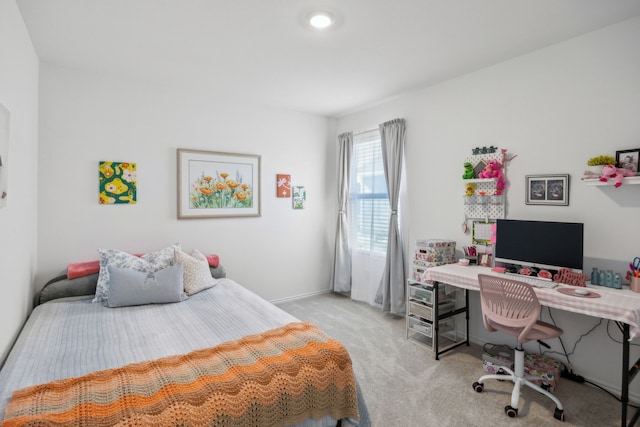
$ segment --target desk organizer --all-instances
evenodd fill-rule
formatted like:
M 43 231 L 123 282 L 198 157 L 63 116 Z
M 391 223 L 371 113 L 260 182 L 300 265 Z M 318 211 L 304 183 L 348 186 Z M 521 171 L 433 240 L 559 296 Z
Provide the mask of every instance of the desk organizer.
M 412 279 L 418 282 L 425 283 L 424 274 L 426 269 L 437 266 L 456 262 L 455 253 L 456 242 L 439 239 L 417 239 L 415 245 L 415 254 L 412 267 Z

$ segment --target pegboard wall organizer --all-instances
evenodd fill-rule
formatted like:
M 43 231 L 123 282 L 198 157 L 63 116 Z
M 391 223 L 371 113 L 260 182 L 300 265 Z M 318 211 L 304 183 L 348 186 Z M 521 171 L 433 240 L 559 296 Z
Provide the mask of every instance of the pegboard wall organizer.
M 501 150 L 496 150 L 490 153 L 471 154 L 465 160 L 473 165 L 475 179 L 462 179 L 465 186 L 465 193 L 463 196 L 465 217 L 468 219 L 503 219 L 506 215 L 505 203 L 506 201 L 504 191 L 500 194 L 495 194 L 496 190 L 497 178 L 476 178 L 490 160 L 496 160 L 504 166 L 502 172 L 506 180 L 506 174 L 504 169 L 505 157 L 505 153 Z

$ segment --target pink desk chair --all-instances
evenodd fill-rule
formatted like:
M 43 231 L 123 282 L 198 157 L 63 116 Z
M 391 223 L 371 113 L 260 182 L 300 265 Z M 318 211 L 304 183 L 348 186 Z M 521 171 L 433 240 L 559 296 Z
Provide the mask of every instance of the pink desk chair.
M 541 310 L 541 306 L 533 289 L 529 284 L 503 277 L 499 277 L 491 275 L 478 274 L 483 320 L 486 329 L 490 331 L 499 331 L 517 337 L 517 346 L 515 350 L 515 361 L 514 370 L 501 367 L 508 375 L 493 374 L 480 377 L 473 385 L 475 391 L 482 392 L 484 388 L 484 381 L 488 379 L 509 380 L 514 382 L 510 405 L 505 407 L 505 412 L 511 417 L 517 416 L 521 385 L 525 385 L 553 400 L 556 405 L 553 417 L 564 422 L 564 413 L 562 404 L 555 396 L 530 380 L 537 377 L 524 377 L 524 356 L 523 343 L 532 340 L 543 340 L 560 336 L 564 332 L 553 325 L 538 320 Z

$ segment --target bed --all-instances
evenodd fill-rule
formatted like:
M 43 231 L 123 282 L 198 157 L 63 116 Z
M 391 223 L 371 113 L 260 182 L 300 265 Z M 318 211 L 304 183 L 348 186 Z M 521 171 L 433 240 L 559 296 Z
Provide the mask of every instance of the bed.
M 173 366 L 180 363 L 193 369 L 194 361 L 203 356 L 202 351 L 215 351 L 215 357 L 221 357 L 219 352 L 248 351 L 242 346 L 247 338 L 255 340 L 286 328 L 310 329 L 315 326 L 302 322 L 228 278 L 223 267 L 210 268 L 211 275 L 217 279 L 217 285 L 191 295 L 187 300 L 175 303 L 140 305 L 111 308 L 93 302 L 98 273 L 70 279 L 64 274 L 50 281 L 37 296 L 36 306 L 26 323 L 0 372 L 0 419 L 10 415 L 9 404 L 13 410 L 12 418 L 6 419 L 3 425 L 15 425 L 11 422 L 32 410 L 15 403 L 21 391 L 51 393 L 67 387 L 79 387 L 78 382 L 85 379 L 121 382 L 128 376 L 113 378 L 117 375 L 132 374 L 126 369 L 157 373 L 158 367 Z M 242 407 L 240 418 L 226 414 L 213 420 L 200 418 L 193 420 L 170 416 L 171 424 L 198 425 L 236 425 L 369 426 L 370 422 L 366 404 L 354 378 L 355 399 L 357 403 L 356 414 L 342 417 L 335 414 L 350 413 L 346 410 L 325 410 L 327 396 L 319 396 L 326 401 L 310 403 L 311 408 L 300 408 L 300 401 L 285 403 L 285 417 L 280 417 L 282 412 L 267 410 L 269 418 L 256 412 L 256 403 L 249 405 L 244 401 L 225 401 L 236 409 Z M 151 423 L 164 425 L 161 418 L 142 418 L 141 425 Z M 302 401 L 318 397 L 305 389 Z M 85 418 L 70 424 L 92 424 L 91 418 Z M 290 398 L 301 390 L 292 390 L 280 393 Z M 172 412 L 184 402 L 172 402 Z M 136 389 L 124 380 L 125 390 Z M 202 411 L 191 409 L 194 414 L 202 417 Z M 161 365 L 146 366 L 153 362 Z M 227 369 L 235 372 L 236 366 Z M 352 372 L 349 358 L 348 370 Z M 273 345 L 279 349 L 282 343 Z

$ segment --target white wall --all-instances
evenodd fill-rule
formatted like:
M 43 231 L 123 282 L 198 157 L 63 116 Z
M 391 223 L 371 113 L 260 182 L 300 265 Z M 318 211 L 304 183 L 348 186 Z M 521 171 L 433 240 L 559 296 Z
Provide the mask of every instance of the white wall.
M 406 149 L 411 231 L 408 238 L 444 238 L 456 240 L 459 247 L 470 243 L 470 236 L 463 234 L 460 226 L 464 218 L 462 199 L 464 188 L 461 178 L 464 158 L 471 154 L 471 148 L 493 145 L 505 148 L 517 156 L 507 167 L 508 184 L 508 218 L 585 222 L 585 272 L 590 273 L 592 267 L 614 266 L 622 274 L 628 261 L 639 254 L 640 185 L 615 188 L 587 187 L 580 181 L 587 158 L 600 154 L 616 155 L 614 151 L 640 147 L 640 52 L 636 43 L 640 38 L 640 17 L 429 88 L 412 91 L 380 105 L 340 118 L 336 132 L 369 129 L 397 116 L 407 119 Z M 607 328 L 618 340 L 621 336 L 617 327 L 605 321 L 592 333 L 580 341 L 571 360 L 577 372 L 613 390 L 619 390 L 621 366 L 621 346 L 607 337 Z M 571 174 L 569 207 L 531 206 L 524 204 L 524 186 L 525 174 Z M 599 321 L 595 318 L 554 311 L 553 316 L 564 330 L 565 344 L 569 352 L 579 337 Z M 477 295 L 472 295 L 471 338 L 479 342 L 497 342 L 499 336 L 485 332 L 480 321 Z M 637 400 L 640 384 L 635 384 L 631 392 Z M 631 360 L 638 358 L 638 350 L 632 349 Z
M 39 234 L 38 238 L 39 258 L 37 281 L 39 287 L 71 262 L 97 259 L 97 248 L 115 248 L 131 252 L 144 252 L 180 242 L 185 250 L 197 249 L 203 252 L 219 254 L 229 276 L 270 301 L 314 293 L 328 290 L 333 231 L 326 224 L 333 223 L 335 152 L 333 121 L 322 117 L 233 102 L 198 92 L 196 87 L 192 93 L 75 70 L 63 69 L 50 64 L 41 64 Z M 262 217 L 177 220 L 177 147 L 261 155 L 262 173 Z M 138 203 L 134 205 L 98 205 L 98 165 L 99 161 L 137 162 Z M 291 199 L 275 198 L 276 173 L 290 173 L 294 184 L 307 186 L 307 208 L 293 211 Z
M 12 113 L 9 205 L 0 211 L 0 324 L 0 355 L 3 359 L 29 310 L 32 293 L 71 262 L 96 259 L 96 248 L 109 247 L 135 252 L 151 250 L 178 241 L 186 248 L 219 253 L 231 277 L 271 301 L 327 290 L 335 224 L 335 135 L 344 131 L 369 129 L 396 116 L 407 119 L 407 168 L 410 203 L 410 241 L 420 237 L 452 238 L 464 245 L 470 238 L 459 230 L 462 219 L 462 160 L 474 146 L 498 145 L 519 156 L 508 167 L 509 218 L 583 221 L 585 226 L 587 270 L 604 262 L 620 263 L 638 254 L 640 186 L 617 189 L 585 187 L 578 181 L 587 157 L 639 146 L 640 122 L 640 55 L 635 42 L 640 38 L 640 19 L 634 19 L 427 89 L 412 91 L 376 107 L 334 121 L 310 115 L 233 102 L 196 92 L 191 93 L 42 64 L 40 83 L 40 142 L 38 146 L 38 63 L 14 0 L 0 0 L 0 100 Z M 176 220 L 176 150 L 187 148 L 262 154 L 262 218 Z M 620 372 L 620 346 L 609 339 L 604 325 L 580 341 L 572 360 L 578 373 L 616 390 Z M 138 205 L 100 206 L 97 202 L 97 164 L 101 160 L 138 162 Z M 570 207 L 540 207 L 524 205 L 524 175 L 541 173 L 568 173 L 572 174 Z M 291 173 L 295 184 L 307 185 L 308 209 L 293 212 L 289 200 L 275 198 L 275 173 Z M 554 311 L 554 317 L 564 329 L 569 349 L 598 319 Z M 474 322 L 470 334 L 475 341 L 498 341 Z M 477 320 L 479 309 L 474 297 L 471 316 Z M 608 330 L 618 337 L 617 328 L 610 324 Z M 632 391 L 637 400 L 638 383 Z
M 0 365 L 5 358 L 31 307 L 33 292 L 33 278 L 36 270 L 37 200 L 38 189 L 37 178 L 38 156 L 37 137 L 38 103 L 38 60 L 14 0 L 0 0 L 0 102 L 10 111 L 10 142 L 8 159 L 3 159 L 8 175 L 7 207 L 0 209 L 0 300 Z

